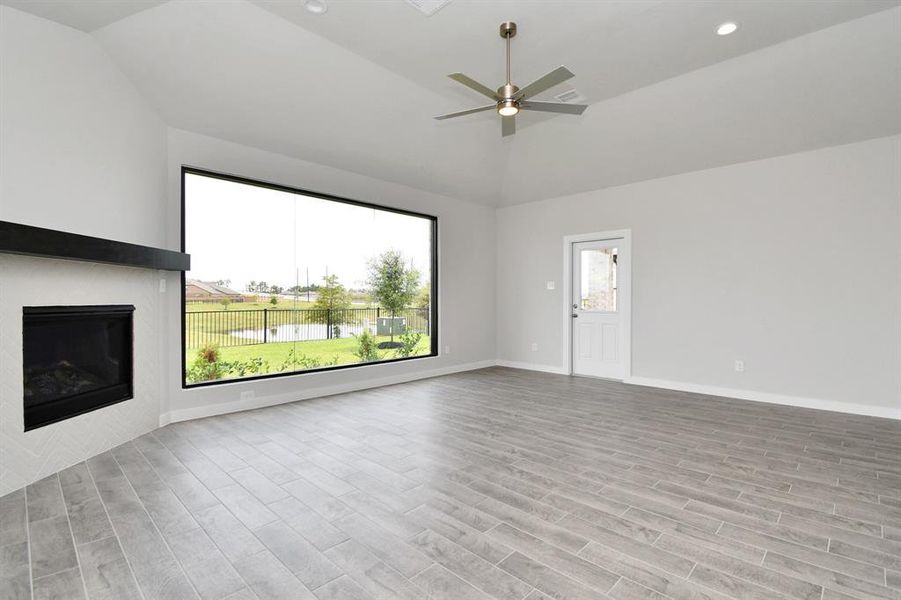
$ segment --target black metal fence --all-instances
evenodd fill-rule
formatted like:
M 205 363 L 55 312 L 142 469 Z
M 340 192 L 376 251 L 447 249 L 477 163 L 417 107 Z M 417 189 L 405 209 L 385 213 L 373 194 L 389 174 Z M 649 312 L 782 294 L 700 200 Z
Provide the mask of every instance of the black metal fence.
M 241 310 L 191 311 L 185 313 L 185 339 L 187 348 L 200 348 L 211 344 L 227 347 L 282 342 L 324 340 L 360 334 L 365 328 L 375 335 L 379 317 L 392 317 L 389 311 L 378 308 L 322 309 L 272 309 Z M 407 308 L 394 316 L 405 320 L 405 330 L 414 330 L 426 334 L 430 333 L 430 308 Z

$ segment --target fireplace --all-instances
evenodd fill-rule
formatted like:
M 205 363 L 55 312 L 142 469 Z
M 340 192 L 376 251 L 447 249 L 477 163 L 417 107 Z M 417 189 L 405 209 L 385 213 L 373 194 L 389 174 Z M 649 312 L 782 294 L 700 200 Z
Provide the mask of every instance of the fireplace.
M 129 399 L 133 397 L 133 305 L 104 305 L 100 306 L 71 306 L 23 307 L 24 430 L 30 430 Z

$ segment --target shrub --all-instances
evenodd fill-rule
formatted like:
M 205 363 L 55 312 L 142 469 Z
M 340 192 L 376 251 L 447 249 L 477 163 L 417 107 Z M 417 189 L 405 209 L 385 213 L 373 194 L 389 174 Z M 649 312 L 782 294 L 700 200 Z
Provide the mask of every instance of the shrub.
M 406 358 L 412 356 L 416 348 L 422 337 L 422 333 L 410 330 L 399 335 L 399 339 L 402 345 L 395 351 L 398 357 Z
M 273 294 L 270 298 L 269 302 L 274 306 L 278 304 L 278 297 L 274 295 Z
M 199 382 L 222 378 L 221 366 L 219 362 L 219 355 L 217 346 L 208 345 L 200 349 L 187 371 L 187 380 L 190 382 Z
M 279 368 L 279 372 L 283 372 L 296 369 L 298 367 L 305 369 L 311 369 L 337 365 L 339 359 L 336 354 L 331 360 L 325 360 L 315 357 L 310 357 L 303 354 L 297 354 L 292 347 L 288 353 L 285 360 Z
M 234 375 L 240 377 L 250 374 L 257 374 L 263 372 L 268 372 L 268 363 L 260 357 L 255 357 L 244 361 L 235 361 L 222 363 L 226 366 L 229 375 Z
M 289 370 L 293 370 L 297 362 L 296 355 L 294 348 L 291 348 L 288 353 L 284 362 L 278 367 L 277 372 L 284 372 Z
M 354 354 L 360 359 L 360 362 L 371 362 L 380 360 L 382 358 L 377 349 L 376 339 L 368 330 L 364 329 L 360 335 L 353 335 L 357 340 L 358 346 Z
M 269 363 L 258 357 L 252 358 L 245 361 L 223 361 L 220 356 L 218 347 L 214 345 L 207 345 L 199 350 L 193 361 L 187 370 L 187 381 L 191 383 L 210 381 L 230 377 L 242 377 L 249 374 L 255 374 L 268 372 Z
M 209 363 L 216 363 L 219 359 L 219 351 L 217 346 L 211 344 L 206 346 L 205 346 L 199 350 L 197 360 Z

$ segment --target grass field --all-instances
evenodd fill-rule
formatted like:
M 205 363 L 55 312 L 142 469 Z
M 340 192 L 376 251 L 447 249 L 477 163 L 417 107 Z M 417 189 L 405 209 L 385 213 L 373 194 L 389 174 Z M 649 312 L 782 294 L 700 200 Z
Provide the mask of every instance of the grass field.
M 239 360 L 243 361 L 258 357 L 269 363 L 270 367 L 274 369 L 281 365 L 287 358 L 290 351 L 293 347 L 296 357 L 304 356 L 330 362 L 337 357 L 337 364 L 347 364 L 360 362 L 354 353 L 358 346 L 356 338 L 348 337 L 339 339 L 295 342 L 273 343 L 224 348 L 220 348 L 220 355 L 223 360 L 232 361 Z M 424 335 L 416 347 L 414 355 L 427 355 L 430 351 L 430 337 Z M 395 350 L 381 350 L 382 359 L 398 357 Z M 380 336 L 376 338 L 378 342 L 389 341 L 388 336 Z
M 219 348 L 219 360 L 228 363 L 237 361 L 244 362 L 260 358 L 264 364 L 261 372 L 252 374 L 269 374 L 294 371 L 300 371 L 321 366 L 356 364 L 361 362 L 355 353 L 359 345 L 355 337 L 337 339 L 297 342 L 272 343 L 223 348 Z M 430 353 L 430 337 L 423 335 L 411 356 L 424 356 Z M 402 358 L 396 350 L 379 350 L 379 360 Z M 187 351 L 186 364 L 189 368 L 198 355 L 198 350 L 194 349 Z M 376 337 L 377 343 L 390 340 L 387 336 Z M 289 363 L 292 357 L 292 349 L 294 362 Z M 307 364 L 307 360 L 314 361 Z
M 274 305 L 267 301 L 259 302 L 237 302 L 229 304 L 227 308 L 219 303 L 209 303 L 207 302 L 186 304 L 186 312 L 204 312 L 221 311 L 226 310 L 231 311 L 273 309 L 286 310 L 312 308 L 314 307 L 314 303 L 301 300 L 296 301 L 280 299 L 278 303 Z

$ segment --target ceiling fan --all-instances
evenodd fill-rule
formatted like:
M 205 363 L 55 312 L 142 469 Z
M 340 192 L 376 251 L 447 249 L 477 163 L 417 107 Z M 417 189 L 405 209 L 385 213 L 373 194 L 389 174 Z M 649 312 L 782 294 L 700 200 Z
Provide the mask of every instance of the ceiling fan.
M 515 134 L 515 117 L 520 110 L 524 110 L 579 115 L 586 109 L 587 105 L 533 101 L 530 98 L 574 76 L 566 67 L 562 66 L 548 73 L 522 88 L 511 83 L 510 50 L 511 39 L 516 35 L 517 27 L 514 22 L 505 22 L 500 25 L 499 34 L 506 42 L 506 83 L 495 91 L 460 72 L 447 75 L 452 79 L 492 99 L 493 104 L 434 117 L 437 120 L 449 119 L 489 110 L 495 109 L 502 118 L 502 136 Z

